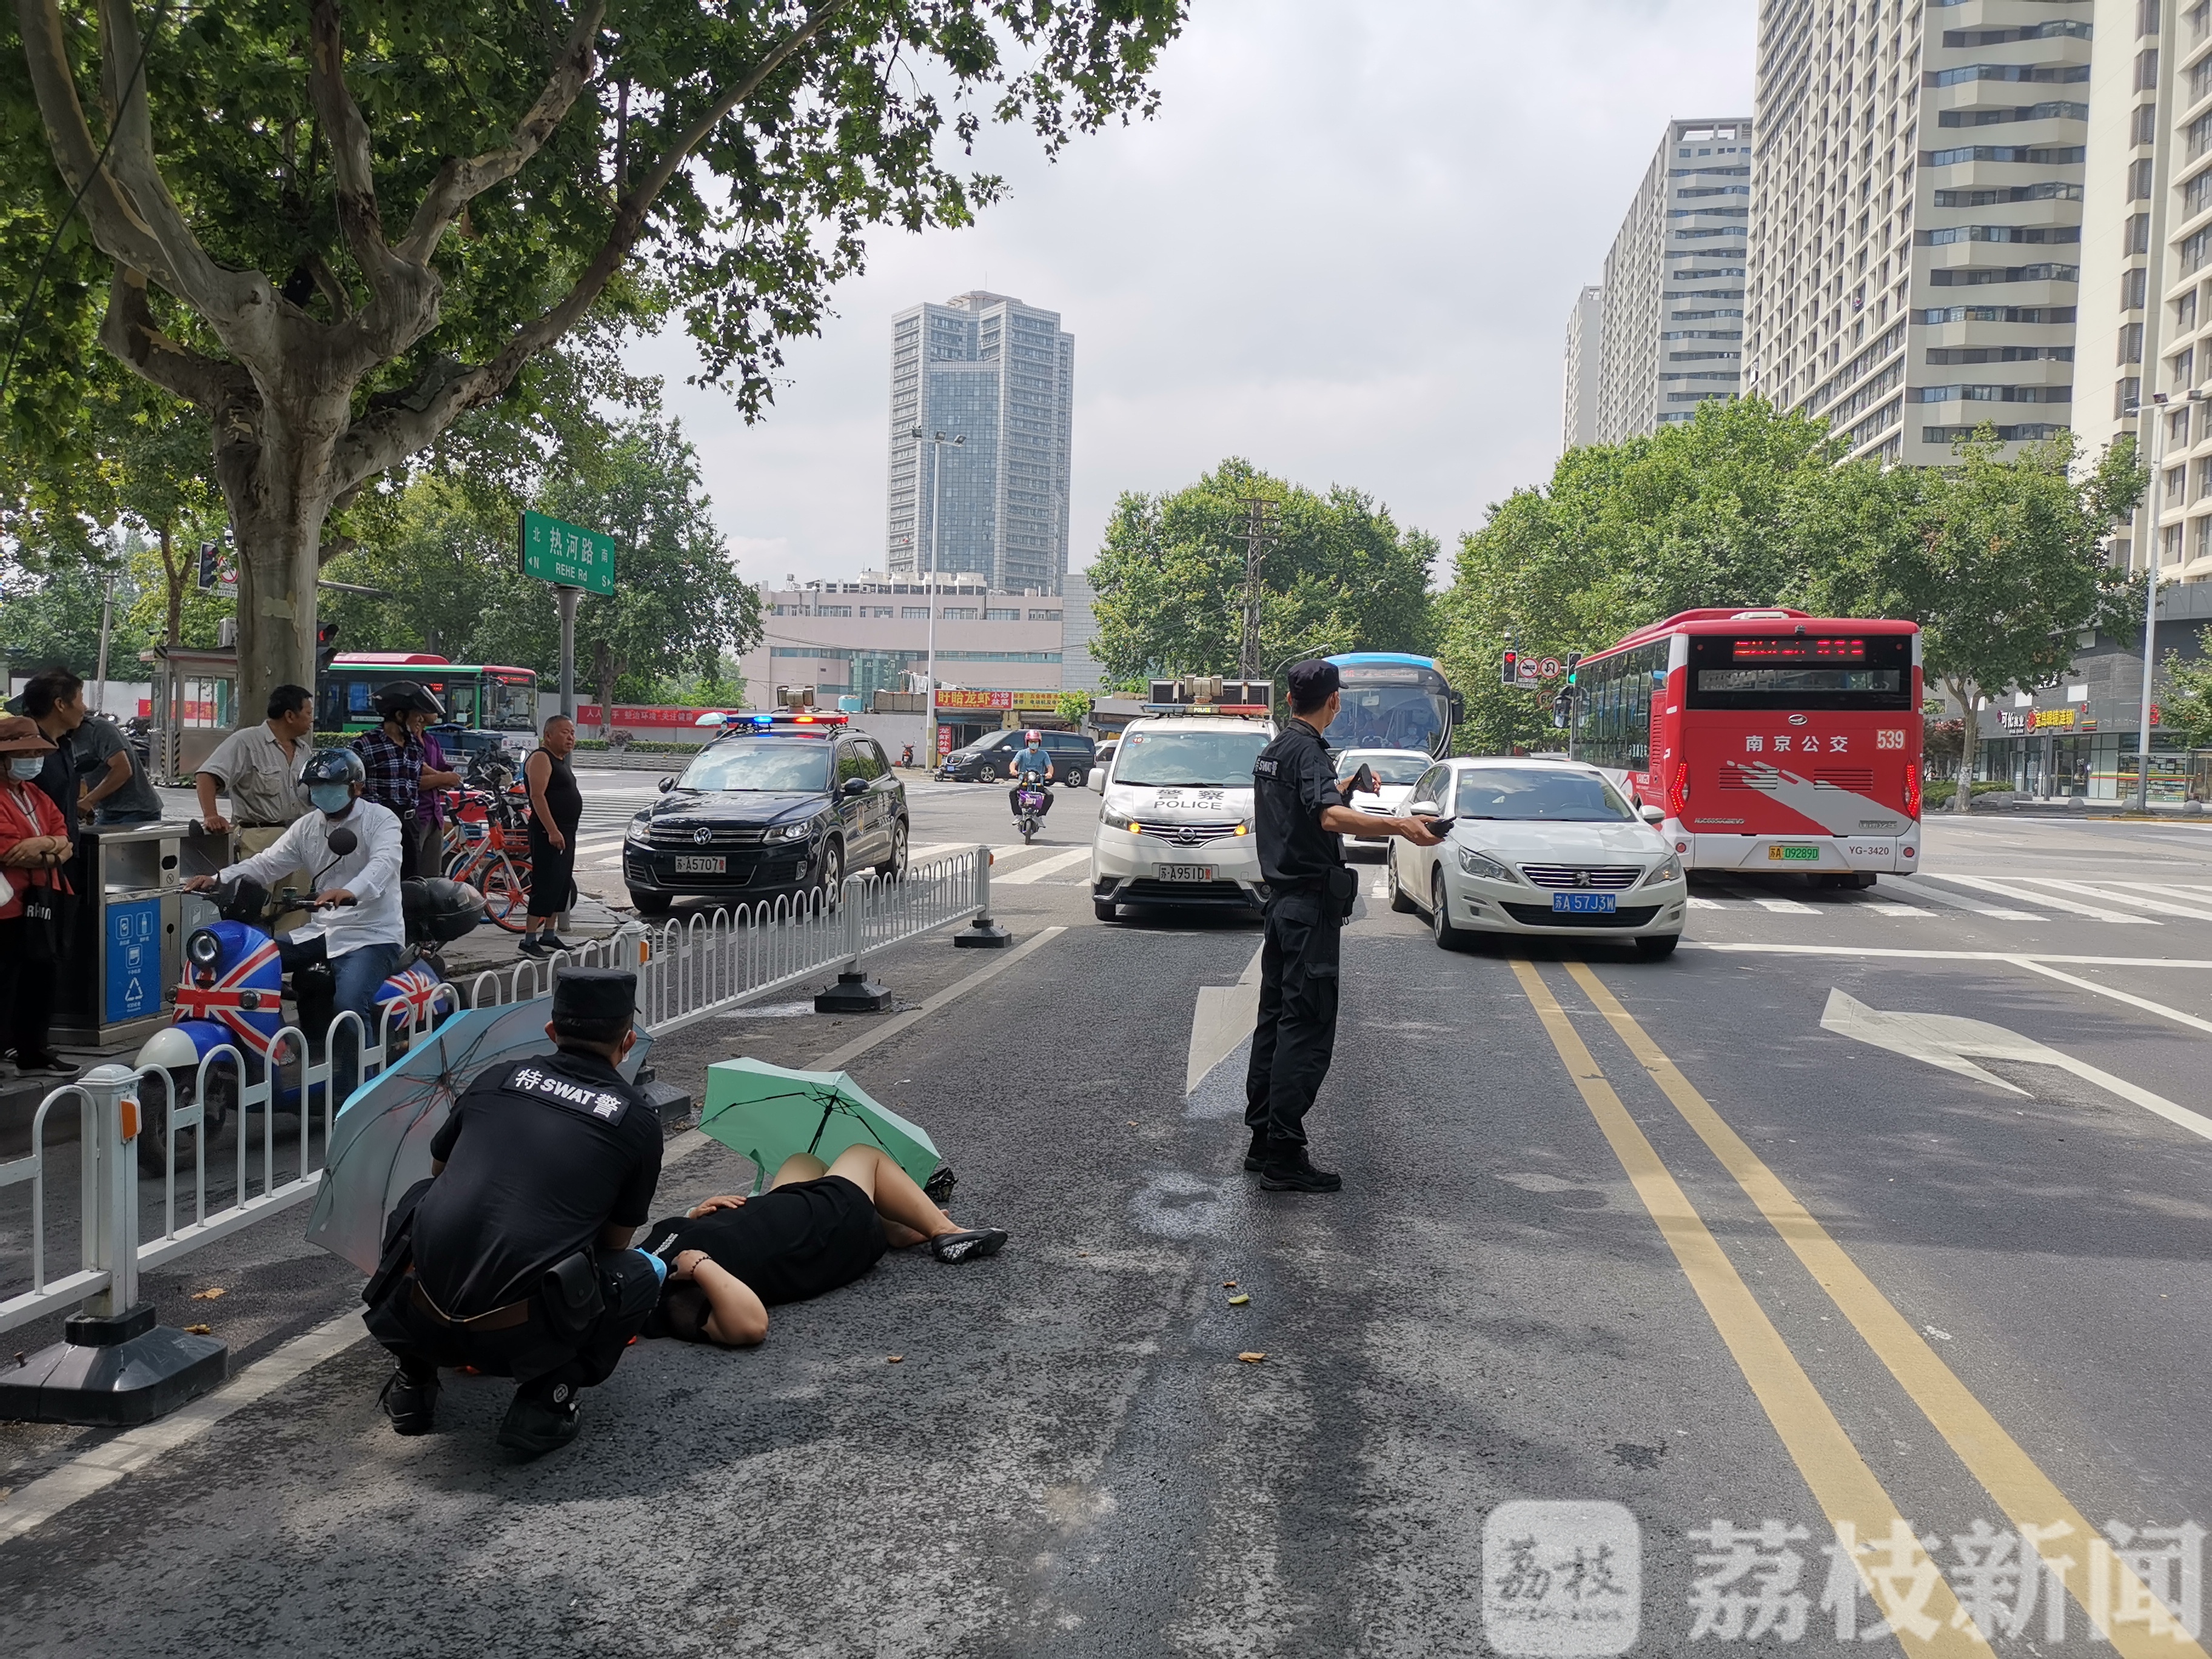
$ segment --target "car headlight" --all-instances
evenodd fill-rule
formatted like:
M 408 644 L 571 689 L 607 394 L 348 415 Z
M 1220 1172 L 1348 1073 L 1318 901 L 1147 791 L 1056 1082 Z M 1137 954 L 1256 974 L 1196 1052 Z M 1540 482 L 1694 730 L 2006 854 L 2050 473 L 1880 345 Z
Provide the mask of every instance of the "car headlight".
M 813 825 L 809 822 L 799 822 L 771 828 L 766 834 L 769 840 L 787 842 L 805 839 L 811 833 Z
M 1133 833 L 1139 830 L 1136 821 L 1126 816 L 1109 811 L 1105 811 L 1101 813 L 1101 821 L 1109 828 L 1130 831 Z
M 649 817 L 642 816 L 632 821 L 628 829 L 626 838 L 631 843 L 641 845 L 649 844 L 651 826 Z
M 1510 884 L 1518 884 L 1519 878 L 1511 869 L 1499 862 L 1470 848 L 1460 848 L 1457 853 L 1459 866 L 1464 873 L 1473 877 Z
M 1659 884 L 1680 879 L 1683 872 L 1679 857 L 1670 853 L 1661 865 L 1648 872 L 1643 881 L 1644 885 Z

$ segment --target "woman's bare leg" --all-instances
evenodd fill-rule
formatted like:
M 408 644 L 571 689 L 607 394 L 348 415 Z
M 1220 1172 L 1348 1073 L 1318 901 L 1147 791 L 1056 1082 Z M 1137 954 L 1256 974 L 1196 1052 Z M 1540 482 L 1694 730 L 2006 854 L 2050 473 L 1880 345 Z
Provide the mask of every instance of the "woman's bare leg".
M 886 1238 L 896 1249 L 961 1230 L 942 1212 L 892 1158 L 878 1146 L 855 1146 L 841 1153 L 827 1171 L 852 1181 L 869 1195 L 884 1223 Z
M 817 1179 L 830 1172 L 830 1167 L 812 1153 L 800 1152 L 789 1156 L 777 1170 L 769 1183 L 769 1191 L 789 1185 Z

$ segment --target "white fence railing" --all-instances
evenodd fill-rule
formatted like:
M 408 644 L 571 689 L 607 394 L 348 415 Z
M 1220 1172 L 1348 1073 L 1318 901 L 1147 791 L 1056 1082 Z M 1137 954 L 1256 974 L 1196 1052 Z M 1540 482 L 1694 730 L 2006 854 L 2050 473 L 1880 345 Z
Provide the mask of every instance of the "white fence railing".
M 153 1066 L 104 1066 L 47 1094 L 33 1115 L 28 1153 L 0 1164 L 0 1193 L 29 1188 L 24 1249 L 5 1279 L 28 1282 L 0 1301 L 0 1333 L 88 1297 L 94 1313 L 119 1314 L 136 1304 L 137 1274 L 314 1196 L 337 1109 L 332 1081 L 338 1054 L 357 1055 L 357 1077 L 372 1078 L 397 1059 L 401 1030 L 411 1042 L 442 1012 L 525 1001 L 548 994 L 563 964 L 629 967 L 638 974 L 638 1023 L 658 1035 L 834 971 L 854 972 L 869 954 L 988 914 L 991 851 L 980 847 L 890 877 L 849 877 L 832 898 L 817 893 L 623 931 L 550 958 L 479 974 L 462 986 L 443 985 L 404 1029 L 388 1021 L 373 1044 L 359 1015 L 338 1013 L 315 1060 L 301 1030 L 285 1027 L 264 1060 L 227 1043 L 206 1054 L 186 1079 Z M 49 1121 L 57 1108 L 74 1100 L 79 1109 L 72 1199 L 58 1207 L 77 1224 L 64 1270 L 54 1272 L 50 1188 L 70 1174 L 68 1148 L 48 1144 Z M 210 1197 L 210 1124 L 235 1119 L 228 1190 Z M 297 1127 L 278 1128 L 278 1104 L 297 1097 Z M 145 1181 L 159 1181 L 158 1216 L 149 1214 Z M 188 1167 L 178 1169 L 179 1138 L 189 1136 Z

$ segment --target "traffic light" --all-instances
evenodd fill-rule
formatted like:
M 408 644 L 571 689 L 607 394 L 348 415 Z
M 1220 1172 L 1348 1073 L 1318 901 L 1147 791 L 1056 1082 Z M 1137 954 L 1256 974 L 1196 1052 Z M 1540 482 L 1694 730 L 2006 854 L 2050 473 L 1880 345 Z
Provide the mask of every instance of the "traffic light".
M 197 586 L 202 592 L 213 592 L 218 587 L 220 578 L 220 544 L 212 541 L 201 543 L 198 550 L 197 570 Z
M 327 669 L 337 651 L 340 624 L 335 622 L 323 622 L 319 623 L 316 635 L 315 661 L 318 672 Z
M 1582 653 L 1569 653 L 1565 659 L 1566 687 L 1571 695 L 1576 690 L 1578 682 L 1578 666 Z
M 1501 684 L 1507 687 L 1516 687 L 1518 684 L 1518 653 L 1515 647 L 1509 646 L 1504 651 L 1501 664 Z

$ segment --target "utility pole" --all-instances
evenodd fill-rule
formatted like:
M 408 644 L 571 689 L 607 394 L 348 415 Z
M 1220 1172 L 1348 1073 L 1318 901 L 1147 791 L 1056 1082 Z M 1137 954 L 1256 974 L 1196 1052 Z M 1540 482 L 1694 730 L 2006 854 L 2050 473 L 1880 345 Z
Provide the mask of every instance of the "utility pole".
M 1255 496 L 1244 498 L 1249 516 L 1244 536 L 1247 546 L 1243 623 L 1239 659 L 1239 677 L 1248 683 L 1258 678 L 1261 670 L 1261 618 L 1263 562 L 1269 542 L 1277 531 L 1279 503 L 1270 498 Z
M 927 634 L 927 738 L 929 768 L 933 771 L 939 761 L 938 683 L 936 670 L 935 638 L 938 609 L 939 520 L 941 510 L 940 472 L 942 447 L 945 445 L 964 446 L 965 434 L 949 434 L 940 431 L 930 433 L 917 426 L 908 434 L 917 444 L 917 462 L 922 442 L 931 445 L 928 597 Z M 920 494 L 920 478 L 916 477 L 917 499 Z

